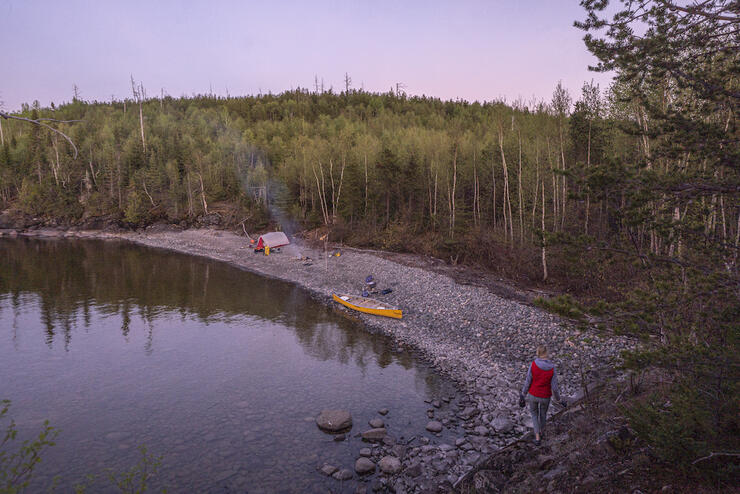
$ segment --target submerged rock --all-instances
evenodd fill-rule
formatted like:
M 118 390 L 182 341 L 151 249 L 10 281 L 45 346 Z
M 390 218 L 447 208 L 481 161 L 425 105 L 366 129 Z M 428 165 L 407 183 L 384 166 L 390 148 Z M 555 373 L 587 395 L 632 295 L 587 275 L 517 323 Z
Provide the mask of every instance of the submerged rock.
M 342 481 L 349 480 L 353 478 L 353 473 L 348 469 L 343 469 L 334 473 L 332 476 L 334 479 Z
M 331 476 L 333 474 L 338 470 L 337 467 L 330 465 L 325 463 L 325 464 L 320 467 L 319 470 L 321 473 L 327 476 Z
M 352 418 L 350 412 L 346 410 L 322 410 L 318 417 L 316 418 L 316 422 L 319 428 L 325 431 L 332 432 L 339 432 L 351 428 L 352 424 Z
M 356 472 L 361 475 L 370 473 L 375 471 L 376 467 L 375 463 L 373 463 L 370 459 L 363 456 L 357 459 L 355 463 L 355 468 L 354 466 Z
M 362 439 L 368 441 L 382 441 L 385 436 L 386 436 L 387 432 L 385 428 L 373 428 L 362 433 Z
M 426 425 L 426 429 L 431 432 L 437 433 L 442 431 L 443 427 L 442 423 L 438 421 L 431 421 Z
M 369 421 L 369 425 L 374 428 L 380 428 L 384 427 L 384 422 L 382 419 L 378 418 L 374 418 Z

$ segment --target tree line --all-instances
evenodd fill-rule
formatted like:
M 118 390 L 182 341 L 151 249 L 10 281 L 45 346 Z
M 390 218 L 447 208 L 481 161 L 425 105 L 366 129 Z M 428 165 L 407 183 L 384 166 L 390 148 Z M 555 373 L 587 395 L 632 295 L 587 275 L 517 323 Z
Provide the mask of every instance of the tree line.
M 738 451 L 738 321 L 740 317 L 738 255 L 740 244 L 740 151 L 736 109 L 740 98 L 738 14 L 731 1 L 712 0 L 688 7 L 670 1 L 616 2 L 614 12 L 607 14 L 607 2 L 584 0 L 585 19 L 575 24 L 586 32 L 585 43 L 599 61 L 595 69 L 617 74 L 609 89 L 586 83 L 574 95 L 559 83 L 548 101 L 471 102 L 352 90 L 348 82 L 343 93 L 306 89 L 249 97 L 147 98 L 142 84 L 132 80 L 132 98 L 107 102 L 73 101 L 56 107 L 25 106 L 18 116 L 56 119 L 79 149 L 76 159 L 70 144 L 46 128 L 1 119 L 0 200 L 4 208 L 74 222 L 101 216 L 135 227 L 161 220 L 189 223 L 210 216 L 256 228 L 277 227 L 327 230 L 334 239 L 348 243 L 437 255 L 449 261 L 479 264 L 534 283 L 546 282 L 574 295 L 542 302 L 569 316 L 645 338 L 649 349 L 627 356 L 636 373 L 655 365 L 670 377 L 668 408 L 657 398 L 633 414 L 633 424 L 667 460 L 694 469 Z
M 277 209 L 306 228 L 322 226 L 341 232 L 342 240 L 392 248 L 455 251 L 485 235 L 508 247 L 544 247 L 539 277 L 548 278 L 545 234 L 578 230 L 595 236 L 610 234 L 610 199 L 586 192 L 589 175 L 612 159 L 626 159 L 634 152 L 639 140 L 618 130 L 616 123 L 629 108 L 615 96 L 615 88 L 603 93 L 594 84 L 585 84 L 575 104 L 562 84 L 556 87 L 551 101 L 473 103 L 348 90 L 339 94 L 302 90 L 252 97 L 144 98 L 143 87 L 132 80 L 133 98 L 108 103 L 79 101 L 46 108 L 27 104 L 18 115 L 31 119 L 48 118 L 73 122 L 58 124 L 80 149 L 76 158 L 72 146 L 50 130 L 10 120 L 3 121 L 0 196 L 4 207 L 74 222 L 90 217 L 107 216 L 136 227 L 158 220 L 191 222 L 197 218 L 232 206 L 264 228 L 267 212 Z

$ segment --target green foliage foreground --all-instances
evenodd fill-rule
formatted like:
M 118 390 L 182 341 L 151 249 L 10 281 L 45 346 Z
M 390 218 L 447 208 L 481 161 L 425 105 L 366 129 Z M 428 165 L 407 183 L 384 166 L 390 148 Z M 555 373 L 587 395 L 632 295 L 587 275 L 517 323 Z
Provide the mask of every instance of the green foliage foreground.
M 740 91 L 740 45 L 737 35 L 740 17 L 736 2 L 712 0 L 688 4 L 668 1 L 631 2 L 624 0 L 611 7 L 606 1 L 582 0 L 588 15 L 584 22 L 575 24 L 586 31 L 585 43 L 599 60 L 598 70 L 615 70 L 622 97 L 639 105 L 640 113 L 627 131 L 643 138 L 640 168 L 610 176 L 622 196 L 621 219 L 627 227 L 624 241 L 606 240 L 600 246 L 636 264 L 640 276 L 622 288 L 620 300 L 599 317 L 611 326 L 647 339 L 646 349 L 627 355 L 626 364 L 636 370 L 659 368 L 665 378 L 665 387 L 653 390 L 652 398 L 626 411 L 636 432 L 652 446 L 657 457 L 689 474 L 698 472 L 726 486 L 736 485 L 740 452 L 740 364 L 738 338 L 740 331 L 740 280 L 737 261 L 740 244 L 740 151 L 737 114 Z M 711 232 L 718 223 L 725 223 L 718 235 Z M 649 233 L 643 244 L 640 231 Z M 727 218 L 737 226 L 726 228 Z
M 3 436 L 0 442 L 0 494 L 12 494 L 23 492 L 28 486 L 33 476 L 34 471 L 40 462 L 43 452 L 54 445 L 58 432 L 46 420 L 41 430 L 35 438 L 24 440 L 17 450 L 10 449 L 17 436 L 17 429 L 14 421 L 12 419 L 2 432 Z M 1 400 L 0 405 L 0 423 L 6 420 L 11 404 L 9 400 Z
M 10 400 L 1 400 L 0 405 L 0 427 L 6 420 L 10 420 L 3 430 L 3 438 L 0 442 L 0 494 L 15 494 L 26 492 L 34 476 L 34 472 L 42 460 L 43 453 L 55 445 L 59 432 L 45 420 L 41 430 L 35 438 L 24 440 L 17 448 L 13 448 L 18 432 L 15 422 L 8 417 L 11 404 Z M 110 469 L 105 475 L 88 475 L 83 482 L 75 486 L 75 493 L 80 494 L 88 492 L 94 482 L 99 482 L 104 479 L 124 494 L 143 494 L 149 491 L 151 481 L 157 474 L 162 462 L 162 456 L 156 456 L 149 453 L 144 445 L 139 447 L 140 457 L 139 461 L 127 471 L 119 472 Z M 55 489 L 56 480 L 48 488 L 49 493 Z M 165 493 L 166 489 L 159 491 Z

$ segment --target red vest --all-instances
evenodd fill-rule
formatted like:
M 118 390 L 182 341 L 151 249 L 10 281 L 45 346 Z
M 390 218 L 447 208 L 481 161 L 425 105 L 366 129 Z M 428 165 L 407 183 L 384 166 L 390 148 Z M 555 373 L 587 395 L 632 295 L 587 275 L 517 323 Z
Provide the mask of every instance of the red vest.
M 529 394 L 536 397 L 543 398 L 550 398 L 552 394 L 551 389 L 551 381 L 554 374 L 554 368 L 547 371 L 540 369 L 533 361 L 531 365 L 532 378 L 532 382 L 529 389 Z

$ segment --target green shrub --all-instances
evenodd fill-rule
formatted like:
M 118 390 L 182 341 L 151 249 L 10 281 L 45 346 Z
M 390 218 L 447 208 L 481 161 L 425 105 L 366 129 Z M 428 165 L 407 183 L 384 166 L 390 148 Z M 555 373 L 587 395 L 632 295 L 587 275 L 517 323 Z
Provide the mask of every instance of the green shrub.
M 17 429 L 14 421 L 11 418 L 9 423 L 5 428 L 0 445 L 0 494 L 13 494 L 23 492 L 28 486 L 32 478 L 35 469 L 41 461 L 41 454 L 50 447 L 54 446 L 58 431 L 45 420 L 42 429 L 35 438 L 24 440 L 16 450 L 9 449 L 17 437 Z M 7 418 L 11 403 L 9 400 L 1 400 L 0 405 L 0 423 Z

